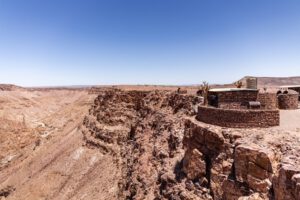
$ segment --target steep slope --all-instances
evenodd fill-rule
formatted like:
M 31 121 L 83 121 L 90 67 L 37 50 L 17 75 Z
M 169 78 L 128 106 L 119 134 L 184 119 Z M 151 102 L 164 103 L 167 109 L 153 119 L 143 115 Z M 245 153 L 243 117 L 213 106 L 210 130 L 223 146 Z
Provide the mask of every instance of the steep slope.
M 147 92 L 139 91 L 121 91 L 105 91 L 97 97 L 84 122 L 83 131 L 86 144 L 92 149 L 97 149 L 106 155 L 111 155 L 115 161 L 115 165 L 121 173 L 118 185 L 118 199 L 214 199 L 218 200 L 225 199 L 234 200 L 253 199 L 272 199 L 281 200 L 286 199 L 295 200 L 300 198 L 298 179 L 299 173 L 299 134 L 300 126 L 294 126 L 287 129 L 286 126 L 263 129 L 230 129 L 209 125 L 196 121 L 194 117 L 195 107 L 200 101 L 197 97 L 190 95 L 183 95 L 170 92 L 158 91 Z
M 184 141 L 184 145 L 187 149 L 184 159 L 184 171 L 190 179 L 196 179 L 200 177 L 205 177 L 208 182 L 208 186 L 214 199 L 228 199 L 232 200 L 253 199 L 258 199 L 295 200 L 300 198 L 299 181 L 298 177 L 300 172 L 299 163 L 299 143 L 300 139 L 299 135 L 300 127 L 288 129 L 283 127 L 278 127 L 263 129 L 231 129 L 208 125 L 191 119 L 187 121 Z
M 300 126 L 296 123 L 300 116 L 299 110 L 281 112 L 281 126 L 264 129 L 231 129 L 210 125 L 196 121 L 195 117 L 197 105 L 202 101 L 198 96 L 168 91 L 125 91 L 117 89 L 97 90 L 97 96 L 82 90 L 51 90 L 14 92 L 10 91 L 0 92 L 0 115 L 2 125 L 0 129 L 1 138 L 0 143 L 0 199 L 63 199 L 83 199 L 87 200 L 122 199 L 134 200 L 151 199 L 199 200 L 203 199 L 256 200 L 260 199 L 295 200 L 300 198 L 299 166 Z
M 112 157 L 104 155 L 97 150 L 93 150 L 85 147 L 82 133 L 79 128 L 95 96 L 88 95 L 86 91 L 53 90 L 51 91 L 38 91 L 30 92 L 26 91 L 21 93 L 11 92 L 1 92 L 0 96 L 2 100 L 1 117 L 11 122 L 9 124 L 4 120 L 0 130 L 1 138 L 6 138 L 1 141 L 1 155 L 0 188 L 0 198 L 20 200 L 26 199 L 30 200 L 35 199 L 113 199 L 118 190 L 118 176 L 113 175 L 117 172 L 113 167 L 113 162 Z M 25 115 L 25 121 L 23 124 L 23 118 L 16 117 L 18 114 Z M 20 123 L 20 127 L 15 125 Z M 104 193 L 100 197 L 99 193 Z
M 196 96 L 180 95 L 175 93 L 160 91 L 147 92 L 139 91 L 107 91 L 99 95 L 90 111 L 90 115 L 85 118 L 83 127 L 86 143 L 92 148 L 98 148 L 102 153 L 112 155 L 115 159 L 116 166 L 119 166 L 123 178 L 119 180 L 119 199 L 176 199 L 180 198 L 189 199 L 210 199 L 207 190 L 202 191 L 200 185 L 198 192 L 190 191 L 187 189 L 189 184 L 182 173 L 181 168 L 181 163 L 184 153 L 182 146 L 182 142 L 184 129 L 184 119 L 195 114 L 195 105 L 199 104 L 199 100 Z

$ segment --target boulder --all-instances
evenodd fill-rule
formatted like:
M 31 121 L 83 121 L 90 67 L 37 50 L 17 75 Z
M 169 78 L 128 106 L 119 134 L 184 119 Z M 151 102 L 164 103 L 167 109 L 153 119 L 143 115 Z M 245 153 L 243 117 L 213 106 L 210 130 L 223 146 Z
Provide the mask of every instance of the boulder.
M 293 159 L 292 159 L 288 157 L 283 159 L 282 163 L 277 175 L 273 178 L 273 185 L 275 197 L 275 200 L 283 200 L 287 199 L 292 200 L 299 200 L 300 198 L 299 191 L 299 187 L 300 169 Z
M 235 177 L 237 181 L 248 184 L 253 191 L 258 192 L 266 193 L 270 190 L 271 186 L 271 182 L 273 174 L 273 166 L 275 163 L 275 154 L 270 150 L 265 148 L 259 147 L 253 144 L 242 144 L 237 146 L 235 150 Z
M 206 165 L 203 154 L 199 151 L 196 149 L 194 149 L 190 151 L 187 151 L 183 160 L 183 170 L 185 174 L 186 174 L 188 179 L 192 180 L 203 177 L 206 175 Z
M 233 180 L 227 179 L 229 180 L 224 181 L 222 186 L 223 190 L 224 191 L 221 199 L 228 200 L 240 200 L 240 197 L 245 197 L 251 194 L 247 186 L 246 185 Z

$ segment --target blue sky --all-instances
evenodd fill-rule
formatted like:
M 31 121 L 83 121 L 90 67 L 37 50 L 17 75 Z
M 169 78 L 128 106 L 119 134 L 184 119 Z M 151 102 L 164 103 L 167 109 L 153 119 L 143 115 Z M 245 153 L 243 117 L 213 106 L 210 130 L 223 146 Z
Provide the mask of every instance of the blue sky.
M 80 85 L 99 84 L 197 84 L 205 80 L 211 83 L 223 83 L 232 82 L 246 75 L 265 76 L 295 76 L 300 75 L 300 0 L 159 0 L 17 0 L 0 0 L 0 83 L 12 83 L 24 86 Z

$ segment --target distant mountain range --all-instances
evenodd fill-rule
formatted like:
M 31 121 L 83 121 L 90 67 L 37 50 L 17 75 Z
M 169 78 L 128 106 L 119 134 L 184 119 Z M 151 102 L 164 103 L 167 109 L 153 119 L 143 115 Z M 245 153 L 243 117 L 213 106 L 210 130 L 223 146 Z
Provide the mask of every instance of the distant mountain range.
M 18 89 L 21 89 L 21 87 L 11 84 L 0 84 L 0 91 L 10 91 Z
M 300 76 L 296 76 L 292 77 L 256 77 L 258 80 L 258 87 L 274 87 L 288 85 L 300 85 Z M 241 81 L 245 84 L 246 83 L 246 79 L 250 76 L 246 76 L 239 80 Z
M 269 87 L 277 87 L 287 85 L 300 85 L 300 76 L 295 76 L 291 77 L 254 77 L 258 79 L 258 88 Z M 92 85 L 76 85 L 72 86 L 67 86 L 45 87 L 26 87 L 24 88 L 35 90 L 36 89 L 88 89 L 92 87 Z M 142 87 L 164 87 L 164 88 L 168 87 L 173 88 L 179 86 L 172 85 L 174 86 L 152 85 L 117 85 L 113 87 L 124 88 L 136 88 L 137 86 Z M 0 84 L 0 91 L 5 91 L 20 90 L 25 89 L 22 87 L 10 84 Z M 211 86 L 214 88 L 224 88 L 224 87 L 228 88 L 235 87 L 234 83 L 230 83 L 232 84 L 212 84 Z M 242 81 L 244 86 L 246 86 L 246 79 L 250 77 L 251 76 L 246 76 L 242 78 L 238 81 Z M 196 84 L 194 85 L 180 85 L 183 87 L 200 87 L 201 84 Z M 111 87 L 114 85 L 104 85 L 100 87 Z

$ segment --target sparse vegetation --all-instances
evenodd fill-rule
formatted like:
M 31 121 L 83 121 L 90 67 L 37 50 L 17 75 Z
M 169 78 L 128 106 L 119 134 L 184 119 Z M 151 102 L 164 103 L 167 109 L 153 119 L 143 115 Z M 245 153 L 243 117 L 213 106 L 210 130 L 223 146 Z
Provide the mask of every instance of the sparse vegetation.
M 243 84 L 243 82 L 242 81 L 238 81 L 233 84 L 238 88 L 242 88 Z
M 204 81 L 203 82 L 201 86 L 201 88 L 204 100 L 204 104 L 205 106 L 208 105 L 208 93 L 211 87 L 210 87 L 208 82 Z

